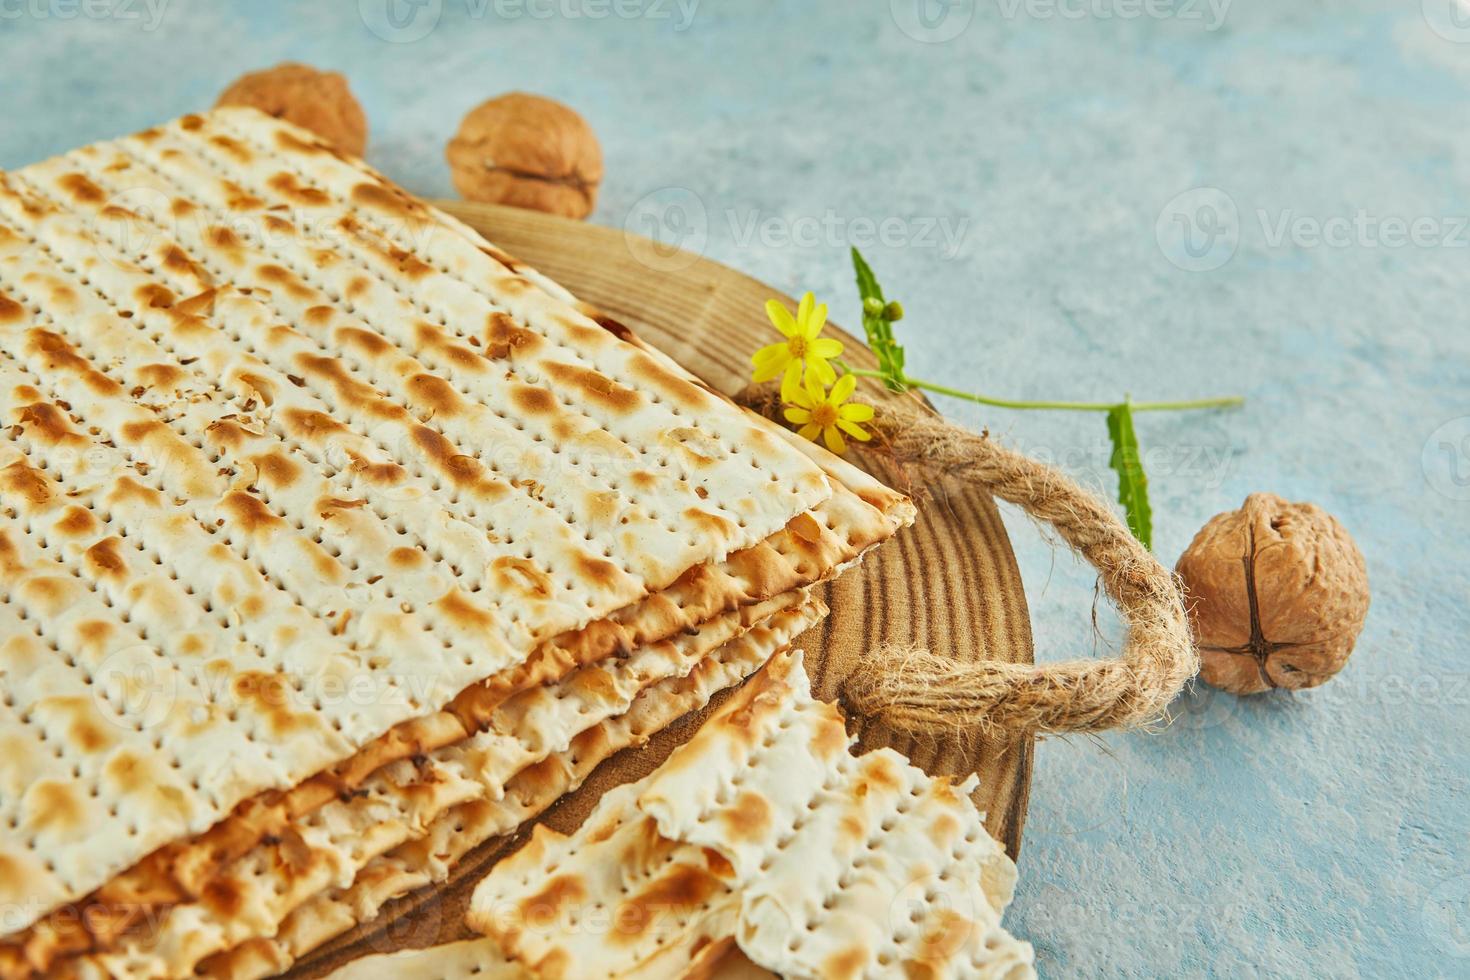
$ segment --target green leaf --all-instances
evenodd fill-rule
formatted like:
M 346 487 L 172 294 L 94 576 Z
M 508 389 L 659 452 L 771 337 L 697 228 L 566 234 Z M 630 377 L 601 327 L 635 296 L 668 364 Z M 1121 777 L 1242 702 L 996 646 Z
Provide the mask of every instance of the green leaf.
M 884 300 L 883 292 L 872 270 L 855 246 L 851 251 L 859 293 L 862 300 L 862 323 L 869 347 L 875 356 L 886 386 L 892 391 L 901 392 L 907 389 L 904 371 L 905 358 L 903 348 L 894 341 L 890 309 L 901 311 L 901 307 L 890 307 Z
M 1128 526 L 1132 532 L 1145 547 L 1151 549 L 1152 526 L 1146 474 L 1143 469 L 1139 447 L 1133 421 L 1132 405 L 1126 401 L 1109 409 L 1107 416 L 1108 429 L 1113 448 L 1109 463 L 1119 476 L 1118 500 L 1124 508 Z

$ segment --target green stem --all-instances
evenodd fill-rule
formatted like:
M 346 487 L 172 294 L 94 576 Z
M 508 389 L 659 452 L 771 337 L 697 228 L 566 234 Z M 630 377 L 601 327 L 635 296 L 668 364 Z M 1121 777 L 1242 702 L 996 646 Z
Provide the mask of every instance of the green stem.
M 1078 411 L 1108 411 L 1119 403 L 1052 401 L 1036 401 L 1001 399 L 968 392 L 904 375 L 901 380 L 905 386 L 919 388 L 952 397 L 997 407 L 1016 409 Z M 1245 398 L 1238 396 L 1216 398 L 1180 401 L 1156 402 L 1132 402 L 1131 407 L 1133 411 L 1191 410 L 1240 406 Z M 860 377 L 886 379 L 884 373 L 876 370 L 855 368 L 843 364 L 846 371 Z

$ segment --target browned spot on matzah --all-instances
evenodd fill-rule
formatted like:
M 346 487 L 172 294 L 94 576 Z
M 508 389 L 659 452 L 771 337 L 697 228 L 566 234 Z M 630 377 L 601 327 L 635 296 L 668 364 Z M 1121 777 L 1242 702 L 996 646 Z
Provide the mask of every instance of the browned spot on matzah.
M 103 579 L 114 576 L 120 576 L 128 571 L 128 565 L 122 559 L 118 538 L 103 538 L 82 554 L 90 572 Z
M 514 556 L 502 556 L 492 561 L 492 568 L 500 587 L 536 598 L 547 599 L 552 595 L 554 588 L 549 577 L 528 560 Z
M 89 537 L 96 534 L 101 528 L 100 523 L 87 508 L 79 505 L 70 505 L 64 510 L 62 518 L 56 522 L 54 526 L 57 532 L 66 537 Z
M 28 813 L 27 822 L 36 829 L 47 832 L 58 831 L 64 833 L 80 829 L 83 809 L 74 784 L 46 780 L 33 784 L 25 797 L 25 806 Z
M 204 232 L 206 244 L 210 247 L 221 249 L 237 250 L 243 247 L 244 242 L 234 230 L 222 225 L 210 225 Z
M 289 487 L 300 478 L 302 467 L 283 451 L 272 450 L 249 457 L 248 461 L 256 467 L 259 473 L 259 478 L 269 486 L 277 488 Z
M 490 612 L 476 605 L 457 590 L 452 590 L 434 603 L 446 618 L 457 625 L 470 629 L 488 630 L 495 626 L 495 618 Z
M 140 379 L 144 385 L 154 388 L 174 390 L 181 386 L 188 378 L 188 373 L 182 368 L 174 364 L 160 363 L 142 365 L 138 370 Z
M 394 193 L 381 185 L 370 182 L 362 182 L 353 187 L 351 194 L 352 200 L 357 203 L 397 212 L 405 216 L 416 216 L 421 210 L 417 203 L 402 195 Z
M 758 841 L 769 833 L 772 815 L 770 804 L 759 794 L 747 791 L 740 794 L 733 805 L 719 812 L 720 820 L 732 840 L 743 840 Z
M 23 461 L 18 460 L 0 470 L 0 490 L 6 494 L 21 497 L 33 506 L 39 506 L 52 498 L 52 492 L 50 482 L 42 472 L 31 467 Z
M 26 311 L 22 305 L 6 295 L 0 293 L 0 322 L 13 322 L 23 318 Z
M 632 389 L 623 386 L 593 370 L 557 362 L 550 362 L 545 365 L 546 373 L 555 380 L 572 387 L 592 401 L 619 412 L 626 412 L 637 408 L 642 400 L 639 394 Z
M 136 289 L 134 296 L 144 307 L 164 309 L 171 308 L 177 297 L 172 291 L 156 283 L 148 283 Z
M 265 503 L 252 494 L 240 491 L 230 491 L 221 501 L 221 508 L 247 533 L 254 535 L 262 531 L 283 530 L 289 523 L 273 513 Z
M 291 703 L 293 695 L 290 679 L 283 674 L 247 671 L 234 675 L 230 687 L 233 696 L 239 701 L 253 706 L 266 718 L 267 724 L 274 734 L 280 735 L 301 729 L 312 727 L 312 716 L 292 710 Z
M 831 980 L 848 980 L 860 977 L 869 959 L 868 951 L 863 946 L 853 946 L 835 953 L 823 963 L 822 976 Z M 930 974 L 915 974 L 908 971 L 906 963 L 905 976 L 908 980 L 917 980 L 921 977 L 928 977 Z
M 348 433 L 347 427 L 330 416 L 318 411 L 289 408 L 282 415 L 284 424 L 290 434 L 304 440 L 314 440 L 323 434 Z
M 553 877 L 540 891 L 524 899 L 520 904 L 521 922 L 534 927 L 538 923 L 555 923 L 560 917 L 561 910 L 566 906 L 576 906 L 588 898 L 585 883 L 576 875 L 566 874 Z
M 517 382 L 509 385 L 509 389 L 511 400 L 515 407 L 527 415 L 536 416 L 550 416 L 557 413 L 559 407 L 554 395 L 546 389 Z
M 75 200 L 85 203 L 99 203 L 105 200 L 107 195 L 102 189 L 85 175 L 80 173 L 68 173 L 57 179 L 57 185 Z
M 723 889 L 723 885 L 706 870 L 685 866 L 678 866 L 655 881 L 647 888 L 620 904 L 615 913 L 610 937 L 617 942 L 634 942 L 657 926 L 684 911 L 694 911 Z
M 435 416 L 455 416 L 463 413 L 467 407 L 466 401 L 453 386 L 440 377 L 425 373 L 418 373 L 408 379 L 407 384 L 410 395 L 415 401 L 425 404 Z
M 190 113 L 180 118 L 179 122 L 179 126 L 186 131 L 196 131 L 203 127 L 205 121 L 203 117 L 197 114 Z M 150 129 L 138 134 L 140 138 L 144 138 L 146 133 L 150 138 L 155 138 L 160 135 L 156 129 Z
M 282 170 L 268 179 L 268 186 L 289 200 L 309 205 L 322 205 L 330 202 L 330 196 L 321 190 L 302 183 L 292 174 Z
M 209 136 L 209 142 L 223 150 L 230 156 L 242 163 L 248 163 L 252 161 L 254 155 L 246 145 L 231 137 L 220 134 Z
M 485 356 L 492 359 L 510 358 L 518 351 L 532 353 L 544 343 L 540 336 L 519 326 L 508 314 L 497 311 L 487 315 L 485 340 L 486 344 Z

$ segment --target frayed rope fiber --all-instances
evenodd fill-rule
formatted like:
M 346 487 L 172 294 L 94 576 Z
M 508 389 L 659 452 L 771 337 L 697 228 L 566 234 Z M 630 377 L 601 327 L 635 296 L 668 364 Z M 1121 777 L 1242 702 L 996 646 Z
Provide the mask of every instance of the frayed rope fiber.
M 1171 573 L 1142 546 L 1107 504 L 1053 468 L 952 423 L 918 405 L 895 399 L 884 403 L 869 426 L 875 433 L 871 448 L 892 457 L 898 464 L 983 485 L 993 494 L 1054 527 L 1065 542 L 1098 570 L 1102 587 L 1119 608 L 1129 631 L 1119 659 L 1071 661 L 1041 665 L 958 660 L 916 647 L 886 646 L 877 651 L 870 665 L 845 681 L 844 698 L 858 712 L 898 729 L 936 738 L 968 737 L 1005 731 L 1080 732 L 1139 727 L 1155 722 L 1199 666 L 1181 593 Z M 736 399 L 767 417 L 779 417 L 779 397 L 768 387 L 750 387 Z

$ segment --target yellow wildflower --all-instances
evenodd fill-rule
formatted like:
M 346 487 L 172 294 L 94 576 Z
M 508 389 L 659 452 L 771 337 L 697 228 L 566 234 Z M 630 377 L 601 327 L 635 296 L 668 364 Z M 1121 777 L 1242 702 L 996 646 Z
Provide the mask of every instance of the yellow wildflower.
M 827 318 L 827 304 L 815 304 L 813 293 L 807 292 L 802 298 L 795 318 L 778 300 L 768 300 L 765 310 L 771 322 L 787 339 L 762 348 L 752 356 L 754 382 L 759 383 L 781 376 L 781 392 L 783 401 L 793 401 L 801 389 L 802 378 L 814 376 L 823 385 L 831 385 L 836 379 L 836 372 L 828 361 L 841 355 L 844 345 L 836 339 L 819 337 Z
M 845 374 L 837 380 L 829 394 L 809 373 L 804 384 L 789 401 L 794 404 L 783 412 L 787 420 L 801 426 L 797 433 L 802 437 L 815 442 L 820 436 L 830 450 L 838 455 L 846 451 L 846 444 L 843 433 L 859 441 L 868 441 L 872 436 L 857 423 L 871 420 L 875 409 L 870 405 L 859 403 L 845 403 L 855 390 L 857 379 L 854 374 Z

